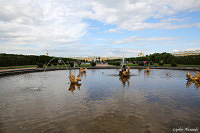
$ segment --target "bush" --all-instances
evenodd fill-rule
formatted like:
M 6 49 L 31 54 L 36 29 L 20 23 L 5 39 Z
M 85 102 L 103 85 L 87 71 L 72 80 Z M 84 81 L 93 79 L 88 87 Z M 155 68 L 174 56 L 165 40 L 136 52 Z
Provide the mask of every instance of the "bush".
M 52 64 L 55 66 L 57 66 L 57 63 L 55 62 Z
M 96 62 L 92 62 L 90 63 L 92 66 L 96 66 Z
M 171 64 L 172 67 L 177 67 L 177 63 L 173 61 Z
M 154 64 L 153 61 L 150 61 L 150 65 L 153 65 Z
M 30 56 L 26 55 L 28 56 L 23 55 L 19 55 L 7 54 L 1 54 L 0 52 L 0 65 L 1 67 L 12 66 L 16 66 L 31 65 L 37 65 L 37 62 L 35 56 Z
M 49 63 L 48 66 L 51 66 L 53 64 Z
M 16 66 L 31 65 L 38 65 L 36 64 L 41 63 L 45 64 L 51 60 L 52 60 L 51 64 L 55 62 L 58 63 L 58 60 L 62 60 L 61 59 L 65 62 L 70 61 L 75 61 L 74 59 L 68 58 L 60 58 L 52 57 L 41 55 L 42 56 L 24 55 L 10 54 L 0 53 L 0 67 L 12 66 Z M 62 66 L 62 62 L 60 62 L 61 64 Z
M 69 63 L 71 67 L 74 67 L 74 62 L 71 62 Z
M 107 64 L 112 65 L 120 66 L 122 64 L 119 62 L 110 62 Z
M 143 62 L 139 62 L 140 67 L 141 66 L 144 66 L 144 62 L 142 61 Z
M 162 62 L 161 60 L 159 63 L 160 66 L 163 66 L 164 64 L 163 60 Z
M 135 64 L 135 61 L 132 61 L 132 64 Z
M 119 62 L 115 62 L 114 65 L 119 66 L 122 64 Z
M 41 68 L 45 65 L 43 63 L 39 63 L 38 62 L 37 67 Z
M 81 61 L 77 61 L 77 63 L 79 66 L 80 67 L 82 63 Z

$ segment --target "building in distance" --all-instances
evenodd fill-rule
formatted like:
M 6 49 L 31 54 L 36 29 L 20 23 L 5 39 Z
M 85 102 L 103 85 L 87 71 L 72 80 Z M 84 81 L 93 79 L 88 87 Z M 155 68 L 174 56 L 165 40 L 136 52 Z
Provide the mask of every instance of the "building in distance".
M 143 53 L 139 53 L 138 56 L 140 57 L 144 57 L 144 54 Z
M 174 52 L 173 55 L 176 56 L 183 56 L 196 55 L 200 55 L 200 50 L 190 50 L 192 51 L 188 51 Z
M 69 58 L 75 59 L 82 60 L 90 62 L 91 61 L 105 61 L 115 59 L 122 59 L 122 57 L 108 57 L 94 56 L 89 56 L 87 57 L 71 57 Z

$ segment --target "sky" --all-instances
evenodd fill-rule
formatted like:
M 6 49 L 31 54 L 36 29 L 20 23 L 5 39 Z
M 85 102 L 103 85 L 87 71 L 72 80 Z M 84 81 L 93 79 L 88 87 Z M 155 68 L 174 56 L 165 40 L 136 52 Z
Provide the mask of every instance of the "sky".
M 0 53 L 25 54 L 44 55 L 48 49 L 49 56 L 71 57 L 92 56 L 119 56 L 132 57 L 136 56 L 141 52 L 147 55 L 147 54 L 167 52 L 171 53 L 179 51 L 190 50 L 200 50 L 200 0 L 115 0 L 0 0 Z

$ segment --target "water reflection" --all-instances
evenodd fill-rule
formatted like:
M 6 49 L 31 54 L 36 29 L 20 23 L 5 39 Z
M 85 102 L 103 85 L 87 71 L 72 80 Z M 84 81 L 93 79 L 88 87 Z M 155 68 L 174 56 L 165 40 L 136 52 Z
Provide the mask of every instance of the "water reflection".
M 129 81 L 130 77 L 120 77 L 119 79 L 122 83 L 124 88 L 126 86 L 126 82 L 127 84 L 128 88 L 130 84 Z
M 70 86 L 68 90 L 72 92 L 75 90 L 80 90 L 81 84 L 79 83 L 73 83 L 75 84 L 70 84 Z
M 150 75 L 150 71 L 144 71 L 144 75 L 148 77 Z
M 186 87 L 189 88 L 190 88 L 193 83 L 195 87 L 196 88 L 200 88 L 200 81 L 194 81 L 188 80 L 186 84 Z
M 86 77 L 86 72 L 81 72 L 79 73 L 80 77 Z
M 151 127 L 148 125 L 147 125 L 145 126 L 146 130 L 144 133 L 152 133 L 149 128 Z
M 140 74 L 143 69 L 138 69 L 138 73 Z

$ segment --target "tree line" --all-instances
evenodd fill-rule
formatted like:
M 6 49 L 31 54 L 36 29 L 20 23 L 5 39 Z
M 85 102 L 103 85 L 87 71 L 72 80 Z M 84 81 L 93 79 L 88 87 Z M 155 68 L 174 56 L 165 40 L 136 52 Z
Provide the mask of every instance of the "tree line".
M 159 63 L 163 62 L 165 64 L 171 64 L 174 60 L 175 62 L 175 59 L 176 57 L 169 53 L 156 53 L 148 55 L 147 55 L 143 57 L 135 57 L 127 58 L 126 60 L 131 62 L 134 63 L 145 61 L 148 61 L 150 63 Z
M 1 53 L 0 56 L 0 67 L 13 66 L 32 65 L 38 65 L 42 66 L 48 63 L 51 59 L 56 58 L 48 65 L 55 65 L 59 64 L 59 62 L 58 60 L 62 59 L 65 63 L 66 64 L 70 64 L 70 66 L 73 66 L 75 62 L 80 66 L 81 63 L 85 61 L 81 60 L 78 60 L 69 58 L 57 57 L 41 55 L 40 56 L 34 55 L 25 55 L 9 54 Z M 159 63 L 160 65 L 167 64 L 172 64 L 175 66 L 177 65 L 175 64 L 192 65 L 200 65 L 200 55 L 182 56 L 173 56 L 172 54 L 164 52 L 165 53 L 156 53 L 144 56 L 145 57 L 136 57 L 126 58 L 125 60 L 130 63 L 142 65 L 144 65 L 145 60 L 148 64 L 150 64 Z M 116 65 L 120 65 L 121 59 L 115 59 L 113 60 L 108 60 L 106 61 L 110 64 Z M 63 63 L 61 62 L 60 62 L 61 65 Z M 91 64 L 94 65 L 94 64 L 95 63 Z
M 181 56 L 175 56 L 169 53 L 163 52 L 165 53 L 156 53 L 144 56 L 145 57 L 136 57 L 126 58 L 125 60 L 134 64 L 143 64 L 144 61 L 146 61 L 150 64 L 152 64 L 157 63 L 161 65 L 166 64 L 175 64 L 192 65 L 200 65 L 200 55 Z M 111 60 L 108 62 L 118 62 L 121 60 Z
M 57 57 L 56 57 L 41 55 L 40 56 L 34 55 L 25 55 L 9 54 L 1 53 L 0 56 L 0 67 L 12 66 L 16 66 L 31 65 L 36 65 L 40 64 L 40 65 L 42 64 L 43 65 L 48 63 L 51 59 L 55 58 L 55 59 L 51 61 L 50 65 L 52 64 L 57 65 L 59 62 L 58 60 L 62 59 L 66 64 L 70 64 L 72 62 L 76 61 L 76 59 L 67 58 L 59 57 L 61 58 Z M 63 64 L 62 63 L 62 62 L 59 63 Z

